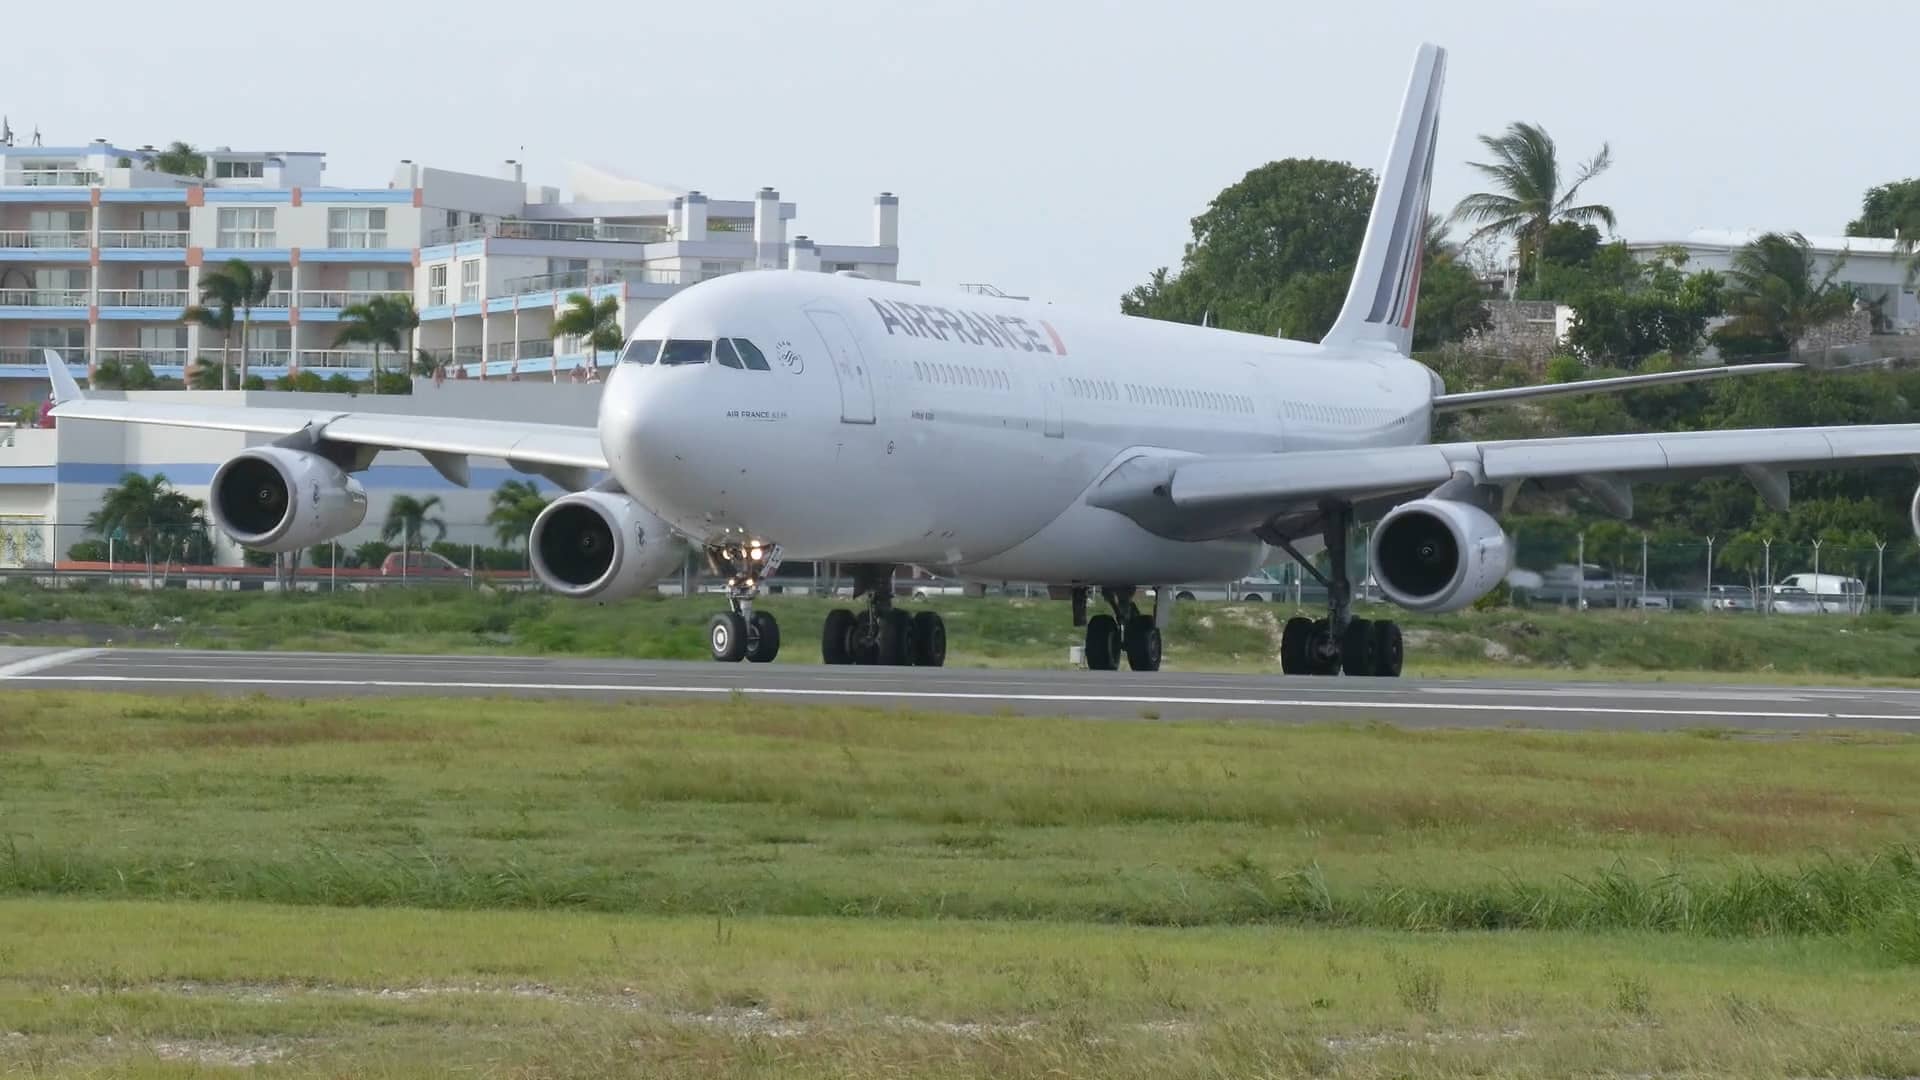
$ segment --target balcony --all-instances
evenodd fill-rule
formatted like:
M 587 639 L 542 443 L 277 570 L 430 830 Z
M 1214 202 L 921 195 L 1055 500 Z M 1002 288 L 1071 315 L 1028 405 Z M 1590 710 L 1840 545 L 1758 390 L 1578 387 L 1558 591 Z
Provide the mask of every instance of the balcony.
M 84 289 L 57 289 L 12 288 L 0 290 L 0 307 L 34 307 L 71 308 L 88 306 L 88 291 Z
M 15 249 L 88 249 L 91 245 L 90 233 L 84 231 L 54 230 L 0 230 L 0 248 Z
M 492 361 L 510 361 L 516 359 L 546 359 L 554 356 L 554 342 L 550 339 L 519 341 L 517 355 L 514 342 L 504 342 L 492 344 L 487 347 L 487 360 Z
M 98 349 L 96 354 L 97 362 L 103 364 L 111 362 L 126 366 L 136 362 L 143 363 L 152 368 L 171 366 L 184 366 L 188 360 L 188 350 L 184 348 L 149 348 L 123 347 Z
M 24 169 L 8 174 L 8 182 L 22 186 L 96 186 L 102 183 L 101 174 L 92 170 L 69 168 L 42 168 L 38 169 Z
M 101 248 L 126 249 L 183 249 L 188 246 L 188 233 L 184 230 L 103 230 L 100 234 L 100 244 Z
M 255 306 L 255 310 L 268 309 L 284 309 L 292 307 L 294 294 L 289 290 L 276 289 L 269 292 L 263 301 Z
M 671 285 L 692 284 L 701 278 L 680 270 L 633 268 L 604 268 L 596 270 L 579 270 L 507 279 L 504 284 L 504 295 L 523 295 L 545 292 L 583 289 L 626 282 Z
M 373 366 L 373 352 L 363 349 L 328 349 L 324 350 L 300 350 L 298 356 L 300 370 L 370 370 Z M 402 358 L 389 351 L 381 356 L 384 367 L 390 372 L 398 370 Z
M 411 297 L 411 291 L 402 290 L 361 291 L 345 290 L 304 290 L 299 293 L 300 307 L 304 309 L 317 309 L 340 310 L 353 305 L 367 302 L 377 297 L 397 298 L 402 297 Z
M 21 365 L 44 369 L 46 351 L 43 347 L 31 346 L 29 347 L 10 347 L 0 348 L 0 365 Z M 85 350 L 78 348 L 55 349 L 69 365 L 85 364 L 86 360 Z
M 189 291 L 184 289 L 135 289 L 131 290 L 100 290 L 99 302 L 102 307 L 186 308 L 189 302 Z
M 516 239 L 550 241 L 589 241 L 639 243 L 658 243 L 672 240 L 674 228 L 666 226 L 580 222 L 539 222 L 512 219 L 468 224 L 454 228 L 434 230 L 428 234 L 425 246 L 439 246 L 486 238 Z

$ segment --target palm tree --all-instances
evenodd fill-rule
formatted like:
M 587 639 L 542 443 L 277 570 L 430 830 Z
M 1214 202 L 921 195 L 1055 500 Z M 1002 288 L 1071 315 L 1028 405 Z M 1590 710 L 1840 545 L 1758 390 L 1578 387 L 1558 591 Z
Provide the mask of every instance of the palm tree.
M 129 472 L 122 475 L 119 484 L 105 491 L 100 506 L 87 518 L 87 528 L 98 535 L 125 539 L 130 545 L 132 558 L 150 560 L 158 549 L 170 555 L 177 551 L 183 556 L 205 548 L 206 513 L 203 503 L 173 488 L 164 474 L 145 475 Z
M 613 296 L 603 297 L 596 302 L 583 293 L 574 293 L 568 297 L 567 306 L 552 322 L 551 337 L 576 336 L 582 338 L 592 355 L 592 367 L 597 370 L 599 352 L 620 349 L 624 337 L 619 324 L 619 300 Z M 552 380 L 558 382 L 557 347 Z
M 429 526 L 436 530 L 436 540 L 444 539 L 447 531 L 445 520 L 432 512 L 443 504 L 439 496 L 430 496 L 424 499 L 417 499 L 408 495 L 398 495 L 392 499 L 381 532 L 381 540 L 390 541 L 397 537 L 401 539 L 403 560 L 412 540 L 420 539 L 424 548 L 424 531 Z
M 153 157 L 151 163 L 154 169 L 163 173 L 193 178 L 204 178 L 206 169 L 206 158 L 187 142 L 175 140 L 165 149 Z
M 257 267 L 239 258 L 229 259 L 225 267 L 217 273 L 232 280 L 235 306 L 241 311 L 242 343 L 239 375 L 243 386 L 249 374 L 251 309 L 255 306 L 264 303 L 272 291 L 274 280 L 273 270 L 268 267 Z
M 1603 204 L 1574 205 L 1583 184 L 1604 172 L 1611 164 L 1610 147 L 1604 142 L 1598 154 L 1581 165 L 1573 182 L 1563 188 L 1556 144 L 1540 125 L 1514 122 L 1503 135 L 1478 137 L 1495 161 L 1469 163 L 1492 181 L 1499 190 L 1468 195 L 1453 210 L 1454 219 L 1480 224 L 1467 240 L 1470 244 L 1485 237 L 1512 236 L 1517 242 L 1523 272 L 1543 247 L 1548 230 L 1555 222 L 1566 221 L 1582 224 L 1603 223 L 1611 230 L 1616 224 L 1613 209 Z
M 1458 255 L 1461 246 L 1450 237 L 1451 220 L 1446 216 L 1430 210 L 1426 214 L 1423 241 L 1423 259 L 1427 266 L 1452 260 Z
M 401 349 L 403 334 L 411 333 L 418 326 L 419 318 L 410 297 L 377 295 L 348 306 L 341 311 L 340 317 L 343 324 L 335 339 L 335 346 L 354 343 L 371 345 L 374 353 L 373 385 L 375 394 L 379 392 L 379 379 L 383 372 L 381 348 Z
M 1850 310 L 1853 296 L 1835 280 L 1846 259 L 1839 256 L 1823 275 L 1816 276 L 1817 265 L 1808 240 L 1797 233 L 1765 233 L 1736 253 L 1726 274 L 1725 309 L 1732 318 L 1723 329 L 1729 334 L 1778 342 L 1784 351 L 1794 349 L 1809 330 Z
M 235 309 L 240 299 L 238 282 L 222 270 L 216 269 L 202 273 L 199 282 L 200 304 L 188 307 L 183 313 L 182 319 L 219 332 L 221 336 L 221 366 L 220 389 L 228 389 L 228 379 L 230 340 L 235 317 Z
M 533 523 L 549 502 L 531 481 L 509 480 L 504 482 L 493 492 L 487 522 L 493 526 L 502 545 L 510 547 L 528 540 Z

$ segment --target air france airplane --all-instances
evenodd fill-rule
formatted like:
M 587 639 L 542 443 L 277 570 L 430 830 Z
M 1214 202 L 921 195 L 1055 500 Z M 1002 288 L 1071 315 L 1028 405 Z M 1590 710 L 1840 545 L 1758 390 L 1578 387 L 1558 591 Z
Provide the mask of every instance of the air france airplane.
M 1511 566 L 1513 546 L 1495 518 L 1523 485 L 1581 489 L 1618 516 L 1631 515 L 1633 483 L 1737 469 L 1776 507 L 1785 506 L 1793 471 L 1920 461 L 1920 425 L 1695 432 L 1432 444 L 1438 412 L 1790 367 L 1762 364 L 1453 395 L 1409 353 L 1446 55 L 1431 45 L 1419 50 L 1343 311 L 1319 344 L 825 274 L 769 271 L 734 274 L 690 287 L 642 319 L 624 346 L 592 428 L 376 413 L 87 400 L 51 353 L 57 418 L 239 430 L 270 438 L 225 463 L 212 481 L 212 514 L 223 531 L 250 548 L 281 552 L 324 541 L 361 525 L 367 498 L 354 476 L 384 450 L 416 450 L 452 481 L 466 483 L 469 457 L 498 458 L 571 489 L 539 515 L 528 542 L 536 575 L 566 597 L 612 601 L 651 587 L 695 544 L 728 583 L 728 609 L 711 619 L 708 640 L 715 660 L 769 662 L 780 649 L 779 625 L 753 601 L 783 558 L 830 561 L 852 569 L 861 610 L 833 610 L 820 634 L 826 664 L 941 665 L 947 636 L 938 614 L 897 610 L 890 587 L 896 567 L 917 566 L 964 579 L 1039 583 L 1070 599 L 1090 668 L 1156 670 L 1174 581 L 1239 579 L 1283 550 L 1328 587 L 1327 616 L 1285 624 L 1280 659 L 1285 673 L 1395 676 L 1402 670 L 1402 637 L 1395 623 L 1354 617 L 1347 551 L 1357 520 L 1378 520 L 1367 559 L 1386 598 L 1411 611 L 1458 611 L 1497 586 Z M 1330 566 L 1321 573 L 1308 557 L 1324 547 Z

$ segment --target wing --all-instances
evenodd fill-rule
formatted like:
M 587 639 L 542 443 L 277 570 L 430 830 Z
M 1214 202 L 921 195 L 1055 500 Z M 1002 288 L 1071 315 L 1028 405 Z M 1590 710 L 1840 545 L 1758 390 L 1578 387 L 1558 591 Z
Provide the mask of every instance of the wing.
M 1439 395 L 1434 398 L 1433 407 L 1436 412 L 1448 412 L 1489 406 L 1510 405 L 1547 398 L 1616 392 L 1655 386 L 1714 380 L 1729 377 L 1796 370 L 1804 366 L 1798 363 L 1762 363 L 1754 364 L 1697 368 L 1569 382 Z
M 381 449 L 420 451 L 447 479 L 464 486 L 468 481 L 467 456 L 499 458 L 520 471 L 543 475 L 575 491 L 588 486 L 588 472 L 607 468 L 596 429 L 588 427 L 372 412 L 208 405 L 186 402 L 109 401 L 85 397 L 59 359 L 49 351 L 48 358 L 56 405 L 51 414 L 58 420 L 86 420 L 232 431 L 347 445 L 364 450 L 357 463 L 363 469 Z
M 1475 442 L 1229 457 L 1135 457 L 1112 470 L 1089 496 L 1090 503 L 1124 513 L 1160 535 L 1193 540 L 1259 533 L 1290 539 L 1316 531 L 1323 502 L 1350 503 L 1370 514 L 1464 475 L 1476 483 L 1512 491 L 1529 481 L 1547 487 L 1580 487 L 1621 517 L 1631 515 L 1631 486 L 1637 480 L 1676 479 L 1734 470 L 1747 476 L 1774 507 L 1785 509 L 1791 472 L 1904 464 L 1920 466 L 1920 425 L 1756 429 Z

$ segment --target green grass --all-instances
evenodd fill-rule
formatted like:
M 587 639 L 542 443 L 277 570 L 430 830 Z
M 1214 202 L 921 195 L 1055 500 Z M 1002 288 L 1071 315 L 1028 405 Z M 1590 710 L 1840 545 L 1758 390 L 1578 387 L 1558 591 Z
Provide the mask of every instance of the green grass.
M 17 580 L 0 587 L 0 640 L 8 639 L 8 623 L 31 626 L 22 639 L 68 642 L 113 637 L 120 643 L 222 648 L 437 653 L 501 652 L 669 659 L 705 659 L 705 623 L 720 604 L 714 597 L 640 599 L 610 606 L 573 602 L 538 593 L 498 593 L 443 587 L 300 595 L 107 588 L 45 590 Z M 1920 684 L 1920 617 L 1787 617 L 1671 612 L 1630 613 L 1513 609 L 1427 617 L 1380 609 L 1362 614 L 1399 619 L 1408 631 L 1408 675 L 1595 675 L 1792 682 L 1875 681 Z M 950 663 L 958 666 L 1065 667 L 1068 646 L 1077 640 L 1065 603 L 1042 600 L 942 598 L 905 603 L 942 612 L 949 626 Z M 1181 604 L 1165 653 L 1170 668 L 1211 671 L 1276 671 L 1279 623 L 1292 612 L 1288 604 Z M 761 603 L 783 621 L 788 659 L 817 663 L 817 628 L 834 600 L 782 595 Z
M 1907 1076 L 1920 1071 L 1911 1007 L 1920 982 L 1919 739 L 1892 734 L 1751 737 L 1724 731 L 1618 735 L 959 716 L 729 701 L 700 703 L 178 698 L 19 691 L 0 700 L 0 1074 L 173 1077 L 248 1068 L 285 1076 L 1516 1076 L 1566 1075 Z

